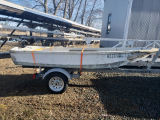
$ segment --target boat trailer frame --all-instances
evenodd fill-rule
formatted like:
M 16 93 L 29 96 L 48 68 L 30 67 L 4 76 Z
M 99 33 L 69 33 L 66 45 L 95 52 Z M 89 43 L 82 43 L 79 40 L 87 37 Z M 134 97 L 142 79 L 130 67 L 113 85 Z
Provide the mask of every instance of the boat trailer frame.
M 41 79 L 46 81 L 46 83 L 47 87 L 51 93 L 57 94 L 65 92 L 68 86 L 68 80 L 72 80 L 72 78 L 79 78 L 81 75 L 81 71 L 79 69 L 65 68 L 55 68 L 43 67 L 39 67 L 39 73 L 37 73 L 33 75 L 33 79 L 38 79 L 43 78 Z M 155 62 L 158 57 L 159 57 L 160 53 L 160 48 L 159 50 L 153 58 L 151 62 L 149 62 L 148 66 L 144 68 L 140 69 L 132 69 L 125 67 L 119 68 L 101 69 L 82 69 L 83 72 L 99 72 L 116 73 L 128 73 L 126 74 L 133 73 L 160 73 L 160 69 L 151 69 L 152 66 Z M 27 68 L 26 67 L 32 68 L 35 66 L 23 66 L 23 67 Z M 75 73 L 76 71 L 76 74 L 72 74 Z

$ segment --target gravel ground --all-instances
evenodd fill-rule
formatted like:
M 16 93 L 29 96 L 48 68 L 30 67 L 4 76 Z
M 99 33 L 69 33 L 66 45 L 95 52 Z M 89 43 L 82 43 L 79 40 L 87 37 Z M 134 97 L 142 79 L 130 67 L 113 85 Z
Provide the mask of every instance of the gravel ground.
M 160 83 L 159 74 L 151 74 L 147 73 L 143 74 L 135 73 L 126 74 L 120 73 L 105 73 L 83 72 L 82 76 L 78 79 L 74 79 L 69 82 L 69 86 L 66 92 L 62 94 L 57 95 L 49 93 L 45 86 L 44 81 L 38 80 L 32 80 L 32 74 L 34 73 L 34 69 L 24 68 L 14 65 L 9 55 L 1 56 L 0 57 L 0 119 L 21 119 L 19 120 L 28 119 L 38 119 L 36 120 L 45 119 L 68 119 L 66 120 L 75 119 L 100 119 L 123 120 L 130 120 L 151 119 L 160 120 Z

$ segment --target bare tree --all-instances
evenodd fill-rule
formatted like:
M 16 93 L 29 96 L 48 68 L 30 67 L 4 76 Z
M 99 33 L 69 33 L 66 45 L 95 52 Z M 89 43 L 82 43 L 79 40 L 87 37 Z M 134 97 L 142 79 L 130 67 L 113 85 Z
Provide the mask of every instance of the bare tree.
M 97 0 L 94 0 L 93 6 L 91 10 L 90 14 L 87 21 L 89 27 L 90 25 L 91 27 L 91 20 L 92 14 L 94 10 Z
M 82 13 L 81 18 L 81 23 L 82 25 L 84 21 L 84 17 L 86 10 L 87 0 L 85 0 L 85 2 Z
M 35 10 L 43 11 L 47 13 L 52 14 L 66 18 L 80 23 L 85 25 L 94 27 L 95 26 L 100 26 L 99 23 L 101 23 L 102 18 L 103 8 L 104 2 L 100 0 L 19 0 L 19 2 L 15 2 L 18 0 L 6 0 L 12 2 L 13 2 L 17 4 L 22 5 L 27 7 L 37 9 Z
M 44 2 L 43 2 L 40 0 L 34 0 L 34 1 L 39 3 L 41 5 L 36 5 L 32 8 L 34 8 L 38 6 L 43 6 L 44 8 L 44 12 L 47 13 L 48 13 L 48 0 L 44 0 Z
M 77 17 L 78 17 L 79 11 L 81 7 L 82 3 L 83 0 L 80 0 L 80 3 L 75 17 L 74 21 L 76 21 Z
M 68 9 L 68 15 L 69 17 L 67 18 L 71 20 L 73 13 L 73 12 L 79 1 L 80 0 L 69 0 Z
M 55 2 L 58 0 L 53 0 L 54 10 L 54 15 L 57 15 L 57 12 L 59 7 L 63 0 L 58 1 L 60 2 Z
M 64 13 L 63 18 L 66 18 L 67 7 L 68 5 L 68 0 L 66 0 L 65 5 Z
M 44 0 L 44 6 L 43 4 L 45 12 L 46 13 L 48 13 L 48 0 Z

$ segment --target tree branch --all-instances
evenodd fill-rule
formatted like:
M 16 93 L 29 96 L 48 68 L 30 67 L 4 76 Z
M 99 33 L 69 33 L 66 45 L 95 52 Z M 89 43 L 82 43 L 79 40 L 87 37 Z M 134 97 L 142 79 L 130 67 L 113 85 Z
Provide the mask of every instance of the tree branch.
M 40 0 L 38 0 L 39 3 L 43 5 L 45 4 Z
M 38 6 L 43 6 L 41 5 L 36 5 L 31 9 L 33 9 Z
M 94 8 L 97 1 L 98 0 L 95 0 L 91 11 L 90 15 L 88 19 L 88 26 L 91 26 L 91 19 Z

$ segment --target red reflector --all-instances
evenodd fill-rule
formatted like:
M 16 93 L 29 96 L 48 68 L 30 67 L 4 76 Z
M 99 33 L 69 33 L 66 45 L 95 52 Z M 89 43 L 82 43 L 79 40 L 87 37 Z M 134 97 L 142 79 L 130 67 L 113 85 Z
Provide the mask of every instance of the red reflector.
M 36 79 L 36 75 L 38 74 L 35 74 L 37 73 L 33 74 L 33 79 Z

